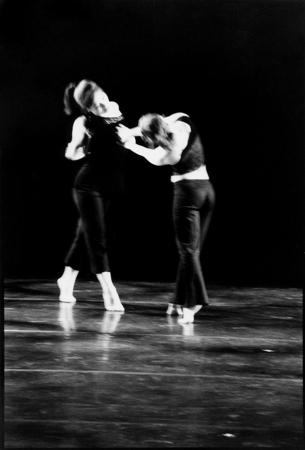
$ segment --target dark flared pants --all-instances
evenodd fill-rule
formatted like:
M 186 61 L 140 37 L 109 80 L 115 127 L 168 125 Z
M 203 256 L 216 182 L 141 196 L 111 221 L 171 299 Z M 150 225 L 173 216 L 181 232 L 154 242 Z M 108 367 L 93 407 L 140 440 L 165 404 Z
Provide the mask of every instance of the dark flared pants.
M 73 189 L 73 198 L 77 207 L 80 217 L 77 228 L 75 238 L 69 251 L 64 261 L 66 266 L 69 266 L 76 270 L 80 270 L 83 266 L 84 254 L 86 250 L 89 258 L 90 269 L 92 273 L 96 274 L 111 270 L 110 269 L 107 246 L 106 220 L 108 211 L 110 206 L 110 200 L 103 197 L 98 191 L 88 190 Z
M 200 262 L 200 254 L 210 223 L 215 203 L 215 193 L 212 185 L 209 180 L 182 180 L 174 183 L 173 218 L 177 244 L 180 258 L 173 303 L 186 307 L 191 307 L 197 305 L 208 305 L 209 302 Z

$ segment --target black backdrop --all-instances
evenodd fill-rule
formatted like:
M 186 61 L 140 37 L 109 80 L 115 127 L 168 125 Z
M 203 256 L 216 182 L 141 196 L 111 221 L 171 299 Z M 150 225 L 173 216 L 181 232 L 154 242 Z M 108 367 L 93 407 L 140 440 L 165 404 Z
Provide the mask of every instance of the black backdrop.
M 71 198 L 70 187 L 79 163 L 66 161 L 63 156 L 65 146 L 70 136 L 70 126 L 62 108 L 63 89 L 71 81 L 89 77 L 99 83 L 113 100 L 118 102 L 129 124 L 134 127 L 140 114 L 151 111 L 167 114 L 182 111 L 189 114 L 199 129 L 205 146 L 208 169 L 217 194 L 217 205 L 202 257 L 207 283 L 235 283 L 300 285 L 302 276 L 303 230 L 304 72 L 304 1 L 294 0 L 1 0 L 0 5 L 1 201 L 2 270 L 5 277 L 52 277 L 60 274 L 63 267 L 62 261 L 72 239 L 77 216 Z M 128 154 L 125 199 L 116 218 L 117 232 L 111 243 L 114 277 L 124 279 L 174 280 L 177 260 L 171 217 L 172 188 L 167 167 L 154 167 L 136 155 Z

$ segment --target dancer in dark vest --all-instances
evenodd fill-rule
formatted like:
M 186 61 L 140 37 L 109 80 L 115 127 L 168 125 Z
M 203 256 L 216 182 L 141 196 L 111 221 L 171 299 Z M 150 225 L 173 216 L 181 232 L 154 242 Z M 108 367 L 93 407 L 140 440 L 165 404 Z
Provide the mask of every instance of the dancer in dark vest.
M 76 176 L 73 187 L 73 197 L 80 216 L 75 239 L 65 259 L 65 268 L 63 274 L 57 281 L 60 291 L 59 300 L 63 302 L 76 302 L 73 291 L 76 278 L 81 268 L 85 249 L 88 253 L 91 271 L 95 274 L 101 286 L 105 308 L 112 311 L 125 311 L 112 280 L 108 254 L 106 225 L 109 208 L 114 201 L 120 197 L 123 191 L 123 162 L 126 151 L 119 141 L 117 134 L 117 126 L 123 122 L 123 117 L 117 103 L 110 101 L 106 93 L 95 83 L 89 80 L 83 80 L 76 85 L 72 83 L 66 88 L 64 98 L 65 112 L 70 115 L 74 113 L 79 115 L 74 122 L 72 132 L 72 138 L 66 149 L 65 157 L 73 161 L 84 158 L 84 163 Z
M 147 159 L 151 163 L 157 166 L 172 165 L 172 173 L 171 180 L 174 184 L 173 218 L 176 238 L 180 259 L 173 301 L 168 305 L 167 314 L 177 313 L 184 316 L 178 319 L 181 324 L 194 322 L 194 316 L 203 306 L 207 306 L 209 302 L 200 262 L 200 254 L 210 223 L 215 202 L 215 194 L 206 169 L 204 151 L 200 137 L 194 125 L 189 116 L 183 113 L 177 113 L 167 117 L 157 114 L 146 114 L 140 118 L 138 127 L 130 130 L 123 125 L 118 126 L 118 134 L 125 147 Z M 135 136 L 141 136 L 150 148 L 145 147 L 136 143 Z

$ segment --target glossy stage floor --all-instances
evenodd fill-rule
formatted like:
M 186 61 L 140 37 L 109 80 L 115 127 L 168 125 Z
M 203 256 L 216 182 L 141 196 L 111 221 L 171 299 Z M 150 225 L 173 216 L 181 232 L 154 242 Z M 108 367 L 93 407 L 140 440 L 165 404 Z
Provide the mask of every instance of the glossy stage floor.
M 300 289 L 252 288 L 208 286 L 211 305 L 196 315 L 194 324 L 178 325 L 176 316 L 167 317 L 165 311 L 174 285 L 170 283 L 130 282 L 117 282 L 116 286 L 126 309 L 124 313 L 105 312 L 97 282 L 88 280 L 77 282 L 75 294 L 78 303 L 71 305 L 58 302 L 58 292 L 54 280 L 7 280 L 5 287 L 5 448 L 122 448 L 161 447 L 242 448 L 302 448 L 303 425 L 302 356 L 302 297 Z

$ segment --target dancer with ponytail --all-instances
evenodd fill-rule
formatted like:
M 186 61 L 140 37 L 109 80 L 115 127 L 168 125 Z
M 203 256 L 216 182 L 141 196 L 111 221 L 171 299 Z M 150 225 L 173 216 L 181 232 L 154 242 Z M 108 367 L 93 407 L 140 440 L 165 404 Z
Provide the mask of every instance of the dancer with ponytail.
M 188 115 L 181 113 L 177 113 L 167 117 L 156 114 L 146 114 L 140 118 L 138 127 L 130 130 L 121 124 L 118 128 L 118 134 L 125 147 L 145 158 L 151 163 L 157 166 L 172 165 L 172 173 L 171 180 L 174 185 L 173 218 L 177 244 L 180 256 L 176 285 L 173 301 L 168 305 L 167 314 L 175 312 L 184 316 L 178 319 L 180 324 L 193 323 L 195 314 L 204 306 L 208 306 L 209 302 L 200 263 L 200 254 L 210 223 L 215 202 L 215 194 L 206 169 L 204 151 L 200 137 L 193 123 Z M 140 136 L 148 144 L 149 148 L 136 144 L 135 136 Z
M 118 125 L 122 123 L 124 119 L 117 103 L 110 101 L 106 93 L 94 82 L 90 80 L 82 80 L 76 85 L 72 83 L 65 90 L 64 96 L 65 114 L 76 116 L 72 130 L 72 138 L 66 149 L 65 157 L 73 161 L 84 159 L 84 163 L 77 174 L 73 186 L 73 197 L 80 216 L 75 238 L 65 260 L 65 268 L 63 274 L 57 281 L 60 292 L 59 301 L 71 303 L 76 301 L 73 292 L 76 278 L 82 266 L 83 256 L 83 249 L 86 248 L 89 258 L 91 272 L 95 274 L 101 286 L 105 308 L 111 311 L 125 311 L 112 280 L 107 247 L 107 232 L 106 225 L 110 206 L 120 197 L 123 191 L 123 165 L 125 149 L 119 142 L 116 130 Z

